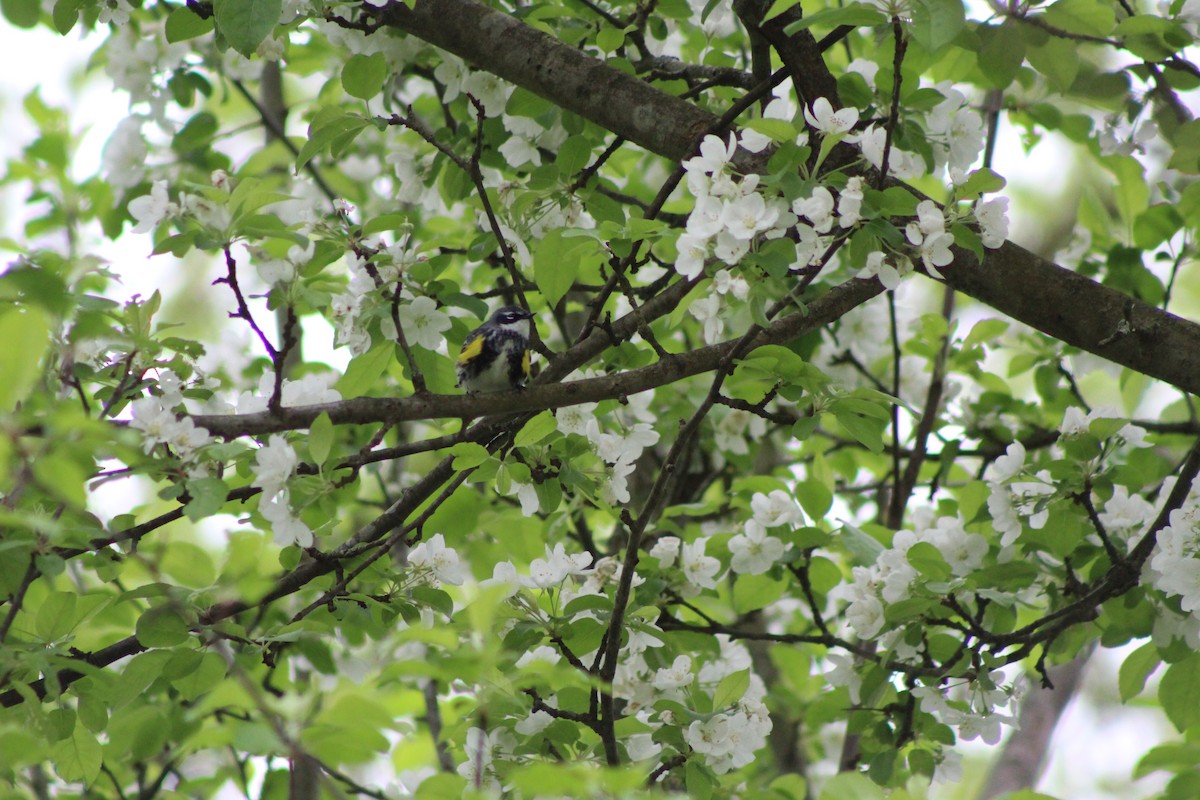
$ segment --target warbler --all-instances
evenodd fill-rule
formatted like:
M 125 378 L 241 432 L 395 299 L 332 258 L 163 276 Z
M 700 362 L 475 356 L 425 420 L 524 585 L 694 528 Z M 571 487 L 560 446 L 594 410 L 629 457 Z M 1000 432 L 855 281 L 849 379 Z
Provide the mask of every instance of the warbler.
M 489 392 L 522 389 L 530 375 L 530 361 L 529 342 L 532 314 L 521 307 L 506 306 L 495 311 L 485 323 L 471 332 L 464 342 L 456 362 L 457 384 L 468 393 Z

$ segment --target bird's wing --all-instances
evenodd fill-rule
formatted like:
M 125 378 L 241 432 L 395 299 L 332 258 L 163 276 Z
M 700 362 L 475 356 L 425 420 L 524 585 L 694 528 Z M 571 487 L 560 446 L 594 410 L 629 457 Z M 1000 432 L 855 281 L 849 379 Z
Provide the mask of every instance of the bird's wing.
M 482 330 L 474 330 L 464 342 L 456 363 L 460 366 L 468 364 L 481 354 L 485 341 L 485 336 Z

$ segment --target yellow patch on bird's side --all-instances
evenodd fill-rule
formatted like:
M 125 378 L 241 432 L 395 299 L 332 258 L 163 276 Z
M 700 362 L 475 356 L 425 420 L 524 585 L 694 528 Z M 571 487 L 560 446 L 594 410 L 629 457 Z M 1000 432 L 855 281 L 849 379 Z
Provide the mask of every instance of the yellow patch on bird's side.
M 527 348 L 522 355 L 522 370 L 523 374 L 527 379 L 529 376 L 531 371 L 530 360 L 530 352 Z
M 462 349 L 456 363 L 460 366 L 468 364 L 481 354 L 486 337 L 482 334 L 477 334 L 464 342 Z

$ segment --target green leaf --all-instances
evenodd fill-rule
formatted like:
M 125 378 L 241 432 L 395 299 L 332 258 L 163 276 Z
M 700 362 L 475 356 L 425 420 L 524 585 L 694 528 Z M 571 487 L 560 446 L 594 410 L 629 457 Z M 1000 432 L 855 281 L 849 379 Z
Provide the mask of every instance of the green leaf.
M 141 644 L 147 647 L 173 647 L 186 641 L 190 635 L 187 623 L 174 608 L 168 605 L 161 605 L 152 608 L 142 614 L 136 624 L 136 637 Z
M 1158 698 L 1166 714 L 1176 729 L 1182 732 L 1200 723 L 1200 654 L 1193 653 L 1182 660 L 1170 665 L 1164 675 L 1159 685 Z
M 7 20 L 17 27 L 28 29 L 36 27 L 40 19 L 41 4 L 40 0 L 0 0 L 0 11 Z
M 315 117 L 309 128 L 309 139 L 301 148 L 296 160 L 296 169 L 301 169 L 319 153 L 339 146 L 343 147 L 372 122 L 360 115 L 346 113 L 335 107 L 322 109 Z
M 1194 120 L 1184 124 L 1175 130 L 1171 138 L 1175 148 L 1167 166 L 1189 174 L 1200 174 L 1200 120 Z
M 169 13 L 165 27 L 166 38 L 169 43 L 175 43 L 198 37 L 208 33 L 214 29 L 213 18 L 203 19 L 186 6 L 178 6 Z
M 982 168 L 972 172 L 961 186 L 956 187 L 956 197 L 961 200 L 972 200 L 985 193 L 1000 191 L 1006 184 L 1006 180 L 998 174 L 987 168 Z
M 1135 219 L 1133 229 L 1135 246 L 1147 250 L 1152 250 L 1170 239 L 1183 226 L 1183 219 L 1173 204 L 1159 203 L 1151 206 Z
M 1059 37 L 1049 36 L 1045 41 L 1037 44 L 1029 43 L 1026 48 L 1026 58 L 1035 69 L 1046 77 L 1052 86 L 1059 92 L 1065 92 L 1069 90 L 1078 75 L 1081 62 L 1076 43 Z
M 388 66 L 384 53 L 374 53 L 369 55 L 360 54 L 352 56 L 343 67 L 341 77 L 343 87 L 348 94 L 359 99 L 369 100 L 380 92 L 388 75 Z
M 90 783 L 98 777 L 102 764 L 102 749 L 94 734 L 82 725 L 76 725 L 71 736 L 63 739 L 56 744 L 52 752 L 51 759 L 55 770 L 63 780 Z
M 556 229 L 548 232 L 538 244 L 534 257 L 534 278 L 541 292 L 550 306 L 555 306 L 572 286 L 578 274 L 580 263 L 585 253 L 594 247 L 594 243 L 589 239 L 581 237 L 563 237 L 563 229 Z
M 982 343 L 994 344 L 998 339 L 1008 328 L 1010 323 L 1002 319 L 991 318 L 982 320 L 974 325 L 968 335 L 963 342 L 963 349 L 967 349 Z
M 965 25 L 965 13 L 962 0 L 914 0 L 912 8 L 912 22 L 908 29 L 914 39 L 933 55 L 953 42 Z
M 951 570 L 941 552 L 932 544 L 928 542 L 918 542 L 910 547 L 906 554 L 906 558 L 912 566 L 926 578 L 932 581 L 944 581 L 951 577 Z
M 806 14 L 801 20 L 791 23 L 784 28 L 785 33 L 790 35 L 816 25 L 824 27 L 836 27 L 844 25 L 871 27 L 887 23 L 887 18 L 873 6 L 862 3 L 851 3 L 843 7 L 825 9 L 810 15 Z
M 719 683 L 713 697 L 713 709 L 721 709 L 735 705 L 743 699 L 750 684 L 750 670 L 744 669 L 727 675 Z
M 1161 661 L 1158 649 L 1153 643 L 1146 643 L 1129 655 L 1122 663 L 1119 670 L 1119 691 L 1123 704 L 1134 698 L 1143 691 L 1146 681 L 1152 672 L 1157 668 Z
M 999 26 L 982 26 L 979 30 L 983 42 L 978 54 L 979 66 L 983 76 L 994 88 L 1005 89 L 1011 84 L 1023 62 L 1025 50 L 1025 39 L 1020 28 L 1020 24 L 1010 20 Z
M 873 453 L 883 452 L 883 441 L 882 434 L 887 425 L 886 421 L 863 415 L 843 406 L 833 409 L 833 414 L 839 424 L 846 433 L 869 449 Z
M 78 21 L 81 8 L 87 4 L 87 0 L 59 0 L 55 3 L 52 13 L 52 17 L 55 30 L 61 35 L 65 35 L 70 32 Z
M 476 467 L 488 460 L 491 456 L 490 452 L 482 445 L 472 442 L 460 442 L 452 447 L 449 452 L 454 459 L 452 466 L 456 470 L 460 471 Z
M 381 377 L 393 360 L 394 349 L 392 343 L 383 343 L 350 361 L 341 379 L 337 382 L 336 387 L 343 397 L 356 397 L 365 395 L 367 391 Z
M 39 308 L 27 306 L 23 309 L 10 309 L 0 314 L 0 342 L 5 343 L 0 349 L 0 411 L 9 411 L 25 398 L 38 379 L 42 356 L 49 341 L 51 325 L 48 316 Z
M 873 564 L 885 548 L 879 540 L 857 527 L 849 523 L 844 523 L 838 537 L 844 548 L 854 559 L 857 564 Z
M 734 583 L 733 603 L 735 609 L 740 615 L 764 608 L 779 599 L 786 592 L 787 586 L 784 582 L 771 578 L 767 574 L 761 575 L 739 575 Z
M 569 137 L 560 147 L 555 160 L 560 175 L 564 180 L 571 178 L 583 169 L 590 159 L 593 147 L 593 143 L 586 137 L 582 136 Z
M 624 44 L 625 32 L 623 29 L 611 27 L 604 27 L 597 34 L 595 38 L 596 46 L 606 53 L 612 53 Z
M 823 519 L 832 506 L 833 496 L 831 491 L 823 482 L 813 479 L 808 479 L 798 483 L 795 488 L 795 494 L 803 509 L 811 520 L 817 521 Z
M 252 57 L 259 45 L 274 30 L 280 19 L 283 0 L 214 0 L 214 22 L 217 30 L 232 47 L 247 58 Z
M 699 759 L 689 758 L 685 765 L 685 783 L 687 795 L 694 800 L 709 800 L 713 795 L 713 791 L 716 785 L 716 781 L 709 771 L 703 767 Z
M 530 420 L 517 434 L 514 439 L 514 444 L 519 447 L 531 446 L 541 441 L 557 429 L 557 422 L 553 414 L 549 411 L 543 411 Z
M 1115 13 L 1108 4 L 1094 0 L 1058 0 L 1047 8 L 1043 18 L 1046 23 L 1072 33 L 1101 37 L 1106 37 L 1112 34 L 1116 23 Z
M 322 465 L 326 463 L 332 450 L 335 432 L 333 424 L 327 412 L 322 412 L 314 421 L 309 430 L 309 435 L 307 440 L 310 458 L 317 464 Z
M 205 550 L 197 545 L 184 541 L 174 541 L 164 546 L 164 552 L 160 564 L 164 574 L 181 585 L 193 589 L 202 589 L 212 586 L 218 576 L 211 555 Z
M 184 514 L 193 522 L 217 514 L 228 497 L 229 488 L 222 479 L 211 477 L 205 477 L 187 481 L 186 487 L 191 500 L 184 507 Z
M 45 642 L 53 642 L 66 636 L 75 626 L 76 605 L 77 595 L 73 592 L 50 592 L 42 602 L 37 611 L 34 630 L 37 636 Z
M 791 122 L 786 120 L 769 118 L 757 118 L 748 121 L 742 126 L 762 134 L 777 142 L 784 142 L 793 141 L 796 137 L 798 132 L 795 125 Z
M 844 772 L 836 775 L 825 784 L 819 796 L 819 800 L 883 800 L 884 796 L 881 788 L 869 779 L 866 775 L 856 772 Z

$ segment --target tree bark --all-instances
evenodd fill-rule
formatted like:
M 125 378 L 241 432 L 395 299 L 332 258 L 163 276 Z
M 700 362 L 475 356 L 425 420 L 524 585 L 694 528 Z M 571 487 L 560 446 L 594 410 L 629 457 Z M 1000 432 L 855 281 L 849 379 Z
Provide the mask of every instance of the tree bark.
M 1046 764 L 1053 732 L 1064 710 L 1079 689 L 1086 664 L 1094 648 L 1090 648 L 1068 663 L 1046 669 L 1053 688 L 1045 688 L 1034 681 L 1021 702 L 1017 714 L 1019 728 L 1012 733 L 997 759 L 979 796 L 979 800 L 991 800 L 1009 792 L 1034 788 Z

